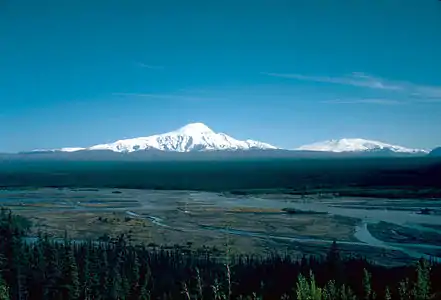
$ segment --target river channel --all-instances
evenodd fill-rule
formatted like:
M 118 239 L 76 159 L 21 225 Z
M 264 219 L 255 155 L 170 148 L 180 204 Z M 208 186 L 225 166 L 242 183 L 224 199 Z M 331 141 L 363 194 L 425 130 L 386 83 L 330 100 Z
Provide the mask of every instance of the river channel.
M 412 242 L 408 240 L 404 242 L 383 239 L 371 231 L 371 226 L 381 223 L 418 232 L 422 237 L 424 234 L 441 235 L 441 199 L 400 199 L 334 198 L 314 198 L 304 199 L 296 196 L 282 195 L 240 196 L 207 192 L 95 189 L 87 190 L 55 189 L 39 189 L 30 191 L 13 190 L 0 192 L 0 203 L 17 211 L 53 212 L 63 214 L 71 212 L 91 212 L 112 211 L 125 213 L 128 217 L 144 219 L 163 230 L 186 232 L 190 234 L 194 232 L 216 232 L 259 239 L 270 239 L 278 241 L 309 244 L 331 244 L 334 239 L 323 237 L 314 237 L 300 233 L 288 235 L 233 227 L 227 228 L 220 226 L 195 223 L 187 227 L 185 223 L 178 225 L 165 216 L 182 214 L 190 216 L 196 211 L 215 209 L 230 210 L 235 209 L 266 210 L 280 215 L 282 219 L 289 223 L 291 219 L 283 209 L 290 209 L 299 213 L 320 213 L 327 216 L 345 217 L 355 220 L 352 236 L 353 240 L 337 240 L 340 244 L 360 247 L 365 246 L 400 252 L 414 259 L 423 257 L 441 262 L 441 244 L 428 240 Z M 265 214 L 254 213 L 254 218 L 265 218 Z M 422 214 L 421 209 L 430 208 L 430 214 Z

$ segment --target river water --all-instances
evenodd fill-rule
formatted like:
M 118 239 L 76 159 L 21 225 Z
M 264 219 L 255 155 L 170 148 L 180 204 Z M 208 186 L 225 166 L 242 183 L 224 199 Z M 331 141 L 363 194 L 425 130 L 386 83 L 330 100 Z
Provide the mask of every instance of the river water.
M 433 244 L 428 241 L 424 243 L 403 243 L 383 241 L 370 232 L 369 225 L 383 222 L 415 230 L 421 233 L 428 232 L 435 234 L 441 234 L 437 227 L 441 228 L 441 214 L 425 215 L 417 213 L 422 208 L 429 207 L 441 213 L 441 201 L 437 200 L 409 199 L 396 200 L 356 198 L 338 198 L 305 200 L 285 195 L 243 196 L 229 196 L 221 194 L 205 192 L 170 191 L 123 190 L 116 192 L 111 189 L 89 190 L 77 190 L 41 189 L 32 191 L 1 191 L 0 196 L 0 203 L 7 205 L 22 203 L 26 210 L 26 204 L 35 203 L 46 203 L 48 207 L 34 207 L 35 211 L 48 209 L 63 212 L 70 210 L 81 211 L 103 210 L 124 211 L 129 217 L 146 219 L 159 227 L 170 230 L 191 231 L 196 229 L 176 228 L 169 224 L 155 212 L 166 210 L 177 210 L 177 203 L 187 202 L 190 206 L 183 211 L 190 214 L 192 205 L 198 205 L 206 207 L 276 209 L 289 208 L 300 211 L 324 213 L 331 215 L 351 218 L 357 220 L 357 224 L 354 230 L 354 238 L 358 241 L 337 241 L 341 244 L 360 246 L 367 246 L 401 252 L 415 259 L 423 257 L 441 261 L 441 246 Z M 330 244 L 333 240 L 296 236 L 284 236 L 231 228 L 227 229 L 213 226 L 199 226 L 196 230 L 216 231 L 236 235 L 247 236 L 256 238 L 280 240 L 285 242 Z M 85 203 L 104 204 L 121 201 L 128 204 L 115 207 L 88 207 L 81 204 Z M 149 213 L 138 213 L 142 210 Z
M 279 199 L 275 196 L 271 198 L 249 197 L 226 197 L 222 195 L 210 193 L 191 193 L 192 200 L 201 202 L 209 200 L 215 203 L 220 203 L 224 207 L 242 207 L 276 209 L 291 208 L 299 211 L 325 213 L 332 215 L 358 219 L 358 223 L 354 231 L 354 236 L 359 242 L 345 241 L 338 241 L 339 244 L 359 246 L 370 246 L 390 250 L 399 251 L 415 259 L 424 258 L 441 262 L 441 256 L 428 255 L 424 251 L 431 250 L 441 254 L 441 246 L 428 243 L 396 243 L 383 241 L 373 236 L 367 225 L 383 222 L 413 229 L 423 232 L 441 233 L 440 231 L 423 225 L 441 225 L 441 215 L 425 215 L 417 213 L 421 208 L 428 207 L 437 209 L 441 208 L 441 202 L 432 200 L 407 199 L 399 200 L 385 200 L 382 205 L 367 205 L 363 204 L 357 207 L 357 203 L 364 202 L 364 199 L 352 200 L 348 208 L 337 199 L 317 201 L 288 201 L 284 199 Z M 288 236 L 269 235 L 259 232 L 245 230 L 231 229 L 209 226 L 201 226 L 202 230 L 212 230 L 229 234 L 302 243 L 320 243 L 331 244 L 333 240 L 310 238 L 306 238 L 299 236 L 286 237 Z M 169 226 L 157 218 L 153 221 L 159 226 Z M 401 204 L 405 204 L 406 209 L 402 208 Z M 371 200 L 378 202 L 379 198 Z M 391 209 L 395 205 L 398 209 Z

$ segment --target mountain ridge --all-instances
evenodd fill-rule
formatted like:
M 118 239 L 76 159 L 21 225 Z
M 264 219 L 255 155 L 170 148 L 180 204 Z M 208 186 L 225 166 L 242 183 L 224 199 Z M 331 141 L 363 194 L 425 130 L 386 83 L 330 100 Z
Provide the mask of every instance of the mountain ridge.
M 68 153 L 103 150 L 121 153 L 128 153 L 144 151 L 177 152 L 203 152 L 212 151 L 216 152 L 221 151 L 248 151 L 253 150 L 266 151 L 273 150 L 295 151 L 339 153 L 350 153 L 405 154 L 417 155 L 428 154 L 429 151 L 422 149 L 414 149 L 371 140 L 356 138 L 352 138 L 334 139 L 306 145 L 293 149 L 285 149 L 274 146 L 270 144 L 249 139 L 243 140 L 239 140 L 221 132 L 216 132 L 203 123 L 197 122 L 188 124 L 173 131 L 149 136 L 118 140 L 114 142 L 94 145 L 90 147 L 66 147 L 58 149 L 46 150 L 34 150 L 30 153 L 55 153 L 59 152 Z
M 243 141 L 234 138 L 224 133 L 217 133 L 202 123 L 191 123 L 172 131 L 161 134 L 157 134 L 145 137 L 118 140 L 112 143 L 94 145 L 87 148 L 66 148 L 47 150 L 50 152 L 75 152 L 85 150 L 109 150 L 115 152 L 122 152 L 127 153 L 145 150 L 156 150 L 178 152 L 217 151 L 215 150 L 246 150 L 257 149 L 262 150 L 279 148 L 269 144 L 249 139 Z M 37 150 L 38 153 L 43 150 Z
M 314 151 L 337 152 L 371 152 L 386 151 L 398 153 L 428 154 L 430 152 L 423 149 L 419 149 L 407 148 L 402 146 L 394 145 L 377 141 L 370 140 L 358 138 L 344 138 L 342 139 L 334 139 L 323 141 L 301 146 L 294 150 L 307 151 Z

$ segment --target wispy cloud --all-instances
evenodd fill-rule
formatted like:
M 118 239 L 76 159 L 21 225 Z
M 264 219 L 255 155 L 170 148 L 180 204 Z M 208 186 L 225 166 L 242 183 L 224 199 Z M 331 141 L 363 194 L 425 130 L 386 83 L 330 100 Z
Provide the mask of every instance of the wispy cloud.
M 421 98 L 417 99 L 418 102 L 427 103 L 441 103 L 441 98 Z
M 299 74 L 273 73 L 262 72 L 261 74 L 274 77 L 288 78 L 306 81 L 321 82 L 326 83 L 330 83 L 363 87 L 375 89 L 392 90 L 400 90 L 403 88 L 401 86 L 385 82 L 378 78 L 367 75 L 363 73 L 354 73 L 350 76 L 346 77 L 315 76 L 310 76 Z
M 414 89 L 414 93 L 413 91 L 412 95 L 417 97 L 436 98 L 441 98 L 441 87 L 422 86 L 414 85 L 413 87 Z
M 192 89 L 184 88 L 182 89 L 178 89 L 178 92 L 189 93 L 199 94 L 203 94 L 209 92 L 205 89 L 196 89 L 190 88 Z
M 177 101 L 212 101 L 221 100 L 221 98 L 204 97 L 200 96 L 185 95 L 177 94 L 166 94 L 144 93 L 113 93 L 112 96 L 129 97 L 147 98 L 156 99 L 170 100 Z
M 336 77 L 326 76 L 313 76 L 300 74 L 282 73 L 275 73 L 261 72 L 262 75 L 273 76 L 271 77 L 289 78 L 299 80 L 315 82 L 329 83 L 353 86 L 379 90 L 385 90 L 395 92 L 418 101 L 419 100 L 425 101 L 432 98 L 438 99 L 441 98 L 441 86 L 432 86 L 416 84 L 411 82 L 391 80 L 374 76 L 360 72 L 354 72 L 347 76 Z
M 163 70 L 164 68 L 164 66 L 155 65 L 145 64 L 147 63 L 138 62 L 137 65 L 139 67 L 148 69 L 157 70 Z
M 322 101 L 322 103 L 335 104 L 364 104 L 383 105 L 400 105 L 405 104 L 404 102 L 396 100 L 389 99 L 373 98 L 369 98 L 367 99 L 339 99 Z

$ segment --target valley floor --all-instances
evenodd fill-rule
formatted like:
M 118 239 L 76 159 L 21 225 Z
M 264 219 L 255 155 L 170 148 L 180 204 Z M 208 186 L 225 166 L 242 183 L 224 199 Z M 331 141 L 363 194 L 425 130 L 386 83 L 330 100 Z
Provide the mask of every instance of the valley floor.
M 339 243 L 341 250 L 361 255 L 382 264 L 403 264 L 421 257 L 441 259 L 441 234 L 439 230 L 441 223 L 441 201 L 426 199 L 389 199 L 350 197 L 335 197 L 331 195 L 302 196 L 283 194 L 237 195 L 222 193 L 179 191 L 162 191 L 117 189 L 57 189 L 46 188 L 31 190 L 4 190 L 0 192 L 0 202 L 14 211 L 31 219 L 34 224 L 34 234 L 45 232 L 62 238 L 66 229 L 72 238 L 81 240 L 99 238 L 106 239 L 125 233 L 134 241 L 152 245 L 183 245 L 194 248 L 207 247 L 217 249 L 221 254 L 226 248 L 226 243 L 233 252 L 258 254 L 275 252 L 301 255 L 306 254 L 323 254 L 327 252 L 331 243 L 335 240 Z

